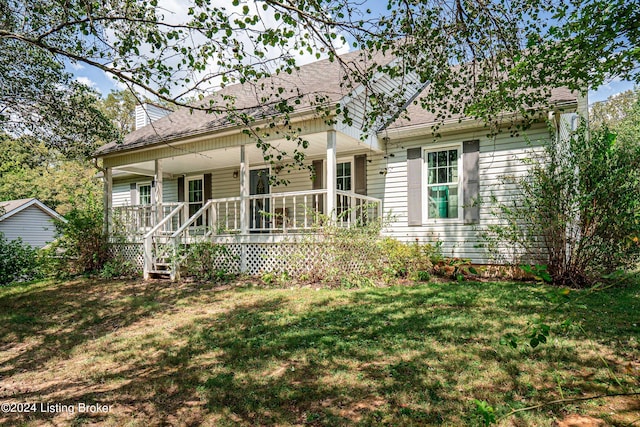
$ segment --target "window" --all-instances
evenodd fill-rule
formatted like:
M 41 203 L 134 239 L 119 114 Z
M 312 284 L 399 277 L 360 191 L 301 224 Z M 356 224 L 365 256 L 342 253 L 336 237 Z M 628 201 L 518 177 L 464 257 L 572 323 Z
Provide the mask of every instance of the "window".
M 351 162 L 345 162 L 341 163 L 337 163 L 336 167 L 337 169 L 337 189 L 345 191 L 351 191 Z
M 199 209 L 203 207 L 204 196 L 203 185 L 203 179 L 199 178 L 188 180 L 188 193 L 189 215 L 190 217 L 194 215 Z M 199 224 L 200 225 L 201 220 L 198 220 Z
M 341 162 L 336 164 L 336 189 L 344 191 L 351 192 L 352 188 L 352 164 L 349 160 L 348 162 Z M 336 213 L 339 219 L 346 220 L 344 217 L 345 213 L 349 211 L 350 207 L 350 200 L 349 196 L 343 195 L 338 195 L 337 198 Z
M 142 205 L 150 205 L 151 203 L 151 185 L 149 184 L 138 184 L 139 204 Z
M 460 161 L 459 157 L 461 152 L 460 148 L 448 148 L 431 151 L 427 151 L 427 204 L 427 214 L 429 219 L 455 218 L 459 218 L 459 201 L 460 197 L 459 184 L 459 167 Z

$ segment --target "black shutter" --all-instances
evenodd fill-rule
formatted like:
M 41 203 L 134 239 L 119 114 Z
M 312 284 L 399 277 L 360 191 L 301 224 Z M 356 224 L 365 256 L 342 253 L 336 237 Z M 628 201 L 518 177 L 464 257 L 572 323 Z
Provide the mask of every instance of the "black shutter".
M 178 189 L 178 202 L 184 202 L 185 200 L 185 193 L 184 189 L 185 183 L 185 178 L 183 177 L 179 177 L 177 181 Z
M 203 181 L 204 193 L 204 201 L 206 204 L 206 201 L 213 198 L 212 193 L 212 174 L 210 173 L 206 173 L 208 174 L 204 174 L 203 178 L 204 182 Z
M 417 226 L 422 225 L 422 171 L 423 165 L 422 152 L 422 148 L 417 148 L 407 149 L 407 204 L 408 226 Z
M 367 165 L 366 154 L 362 155 L 356 155 L 354 158 L 354 167 L 355 171 L 354 180 L 354 185 L 355 193 L 365 195 L 367 195 Z
M 462 158 L 463 168 L 463 218 L 465 224 L 475 224 L 479 222 L 479 140 L 463 141 L 463 154 Z
M 315 175 L 313 179 L 313 189 L 322 189 L 323 187 L 323 177 L 324 173 L 323 168 L 323 160 L 314 160 L 312 163 L 314 169 Z
M 314 160 L 312 163 L 314 169 L 315 175 L 313 179 L 312 185 L 312 189 L 317 190 L 323 188 L 324 175 L 324 171 L 323 167 L 324 165 L 323 160 Z M 318 207 L 319 213 L 324 213 L 324 197 L 319 197 L 318 203 Z

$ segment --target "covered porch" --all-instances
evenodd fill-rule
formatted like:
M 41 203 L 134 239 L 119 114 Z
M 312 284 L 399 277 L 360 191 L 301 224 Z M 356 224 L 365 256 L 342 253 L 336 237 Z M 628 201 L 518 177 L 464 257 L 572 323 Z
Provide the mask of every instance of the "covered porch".
M 350 227 L 372 223 L 382 217 L 382 200 L 367 196 L 366 174 L 367 154 L 375 147 L 335 130 L 305 134 L 310 146 L 304 151 L 310 167 L 305 170 L 285 170 L 271 164 L 255 143 L 230 144 L 207 150 L 171 150 L 174 156 L 155 158 L 151 151 L 105 161 L 105 228 L 112 241 L 143 245 L 145 274 L 167 269 L 175 273 L 176 266 L 167 266 L 173 248 L 201 241 L 224 243 L 274 243 L 287 240 L 298 234 L 321 233 L 327 226 Z M 280 152 L 292 153 L 295 142 L 288 140 L 276 141 L 271 142 Z M 270 178 L 275 174 L 289 181 L 286 185 L 272 185 Z M 114 189 L 114 185 L 121 190 L 129 189 L 129 194 Z

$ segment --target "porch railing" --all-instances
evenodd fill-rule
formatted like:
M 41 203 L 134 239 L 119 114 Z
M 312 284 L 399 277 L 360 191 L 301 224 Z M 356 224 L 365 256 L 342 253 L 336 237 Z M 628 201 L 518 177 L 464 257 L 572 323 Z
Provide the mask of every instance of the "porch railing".
M 111 210 L 111 215 L 109 219 L 109 232 L 111 236 L 128 237 L 143 236 L 151 230 L 161 220 L 165 218 L 177 207 L 181 205 L 180 201 L 173 203 L 166 203 L 150 205 L 131 205 L 115 207 Z
M 248 228 L 250 232 L 276 232 L 280 233 L 309 231 L 318 228 L 322 216 L 326 211 L 327 189 L 276 193 L 249 196 L 249 224 Z
M 152 230 L 157 235 L 169 236 L 180 230 L 180 234 L 188 241 L 189 237 L 238 234 L 242 231 L 241 197 L 210 199 L 196 212 L 190 218 L 184 202 L 155 205 L 123 206 L 113 208 L 110 229 L 111 236 L 124 236 L 140 239 Z M 254 233 L 296 233 L 314 231 L 326 223 L 327 189 L 275 193 L 249 196 L 247 201 L 248 217 L 247 231 Z M 337 190 L 335 207 L 336 225 L 344 227 L 363 225 L 382 217 L 382 203 L 380 199 L 345 191 Z M 179 215 L 172 213 L 177 207 L 181 207 Z
M 382 218 L 382 201 L 376 198 L 341 190 L 337 190 L 336 211 L 336 220 L 338 225 L 349 227 L 352 226 L 361 226 L 371 222 Z

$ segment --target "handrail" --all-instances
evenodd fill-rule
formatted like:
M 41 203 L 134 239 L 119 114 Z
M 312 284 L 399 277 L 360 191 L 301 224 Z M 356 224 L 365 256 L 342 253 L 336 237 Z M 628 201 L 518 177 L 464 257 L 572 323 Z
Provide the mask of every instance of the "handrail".
M 347 191 L 341 190 L 336 190 L 336 194 L 338 195 L 352 197 L 377 203 L 381 202 L 383 200 L 369 196 Z
M 251 198 L 270 196 L 278 197 L 299 196 L 309 195 L 322 194 L 326 194 L 328 189 L 316 189 L 314 190 L 306 190 L 287 192 L 274 192 L 266 194 L 254 195 L 248 196 Z
M 207 200 L 209 201 L 219 203 L 229 202 L 236 201 L 240 201 L 241 199 L 241 197 L 237 196 L 235 197 L 220 198 L 212 199 Z
M 185 202 L 162 202 L 164 203 L 150 204 L 128 204 L 117 206 L 113 206 L 111 209 L 115 211 L 120 210 L 129 210 L 150 209 L 175 206 L 180 205 Z
M 168 215 L 148 232 L 148 233 L 144 235 L 144 239 L 146 239 L 150 238 L 162 227 L 175 216 L 178 212 L 184 208 L 185 204 L 185 202 L 181 202 L 178 206 L 171 211 L 169 215 Z
M 175 239 L 181 234 L 203 214 L 213 203 L 218 201 L 210 199 L 195 213 L 180 227 L 171 235 L 171 239 Z

